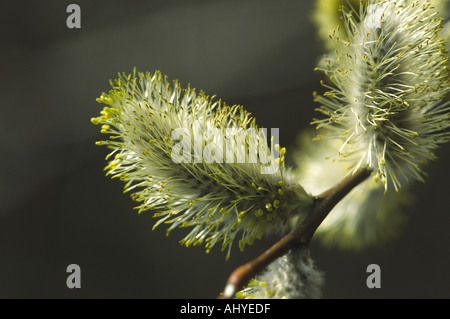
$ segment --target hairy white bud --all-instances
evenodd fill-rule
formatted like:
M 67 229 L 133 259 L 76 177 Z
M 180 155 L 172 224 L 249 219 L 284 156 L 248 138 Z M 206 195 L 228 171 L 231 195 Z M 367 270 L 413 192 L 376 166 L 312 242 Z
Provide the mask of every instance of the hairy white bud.
M 291 250 L 286 254 L 280 257 L 273 262 L 258 276 L 250 281 L 249 286 L 236 294 L 236 298 L 275 299 L 316 299 L 321 297 L 324 280 L 324 276 L 322 272 L 317 269 L 313 261 L 310 257 L 308 247 L 304 247 L 295 248 Z

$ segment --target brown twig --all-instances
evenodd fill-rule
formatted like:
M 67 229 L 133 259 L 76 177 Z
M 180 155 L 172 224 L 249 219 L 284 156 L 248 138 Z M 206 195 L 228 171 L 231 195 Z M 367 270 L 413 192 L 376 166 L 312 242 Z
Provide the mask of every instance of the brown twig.
M 222 294 L 218 298 L 232 298 L 238 290 L 239 290 L 252 278 L 273 261 L 284 254 L 293 247 L 299 245 L 308 245 L 312 237 L 317 229 L 335 205 L 341 200 L 355 187 L 367 178 L 371 174 L 371 170 L 365 169 L 361 169 L 348 176 L 335 186 L 315 197 L 314 207 L 299 226 L 268 249 L 255 259 L 235 269 L 229 277 L 225 288 Z

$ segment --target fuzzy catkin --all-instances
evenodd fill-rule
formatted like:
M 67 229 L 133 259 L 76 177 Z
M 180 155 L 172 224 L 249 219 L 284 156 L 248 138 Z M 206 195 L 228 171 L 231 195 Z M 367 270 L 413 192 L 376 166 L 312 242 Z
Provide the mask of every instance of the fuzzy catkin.
M 310 18 L 315 25 L 317 32 L 317 36 L 324 48 L 329 51 L 333 51 L 336 47 L 337 43 L 330 35 L 338 36 L 342 39 L 346 39 L 348 37 L 344 22 L 346 21 L 342 17 L 342 11 L 352 12 L 350 11 L 358 12 L 361 4 L 366 8 L 369 0 L 315 0 L 314 7 Z M 432 10 L 442 17 L 448 17 L 448 0 L 430 0 L 431 7 L 430 10 Z M 355 21 L 359 21 L 359 17 L 354 14 Z M 395 2 L 395 0 L 390 1 Z
M 106 105 L 98 118 L 91 119 L 93 123 L 101 126 L 101 132 L 108 136 L 107 140 L 96 143 L 113 149 L 106 159 L 111 159 L 105 169 L 113 178 L 119 178 L 125 182 L 125 192 L 130 192 L 133 199 L 139 203 L 138 212 L 151 210 L 158 219 L 155 227 L 161 224 L 168 224 L 167 234 L 178 227 L 192 229 L 180 242 L 187 246 L 204 244 L 208 253 L 217 243 L 222 243 L 222 250 L 228 248 L 227 255 L 229 259 L 232 244 L 239 233 L 239 247 L 243 250 L 246 244 L 251 244 L 268 232 L 282 233 L 288 229 L 290 217 L 312 206 L 312 198 L 292 177 L 289 169 L 284 166 L 285 149 L 276 145 L 274 150 L 268 146 L 265 134 L 261 133 L 253 118 L 240 106 L 228 106 L 190 88 L 182 89 L 177 81 L 171 82 L 160 73 L 138 73 L 134 70 L 133 74 L 119 74 L 119 78 L 111 83 L 112 89 L 108 94 L 103 93 L 98 102 Z M 223 147 L 229 141 L 230 148 Z
M 449 90 L 448 54 L 440 34 L 440 20 L 429 1 L 389 1 L 371 0 L 366 7 L 361 6 L 358 19 L 354 17 L 355 13 L 343 11 L 348 39 L 342 39 L 335 35 L 336 51 L 328 57 L 326 67 L 319 68 L 329 76 L 331 85 L 323 83 L 329 90 L 323 96 L 315 94 L 315 100 L 322 105 L 318 110 L 326 117 L 313 121 L 318 127 L 327 126 L 330 138 L 345 139 L 339 150 L 341 155 L 353 159 L 353 170 L 364 167 L 373 169 L 386 188 L 391 187 L 398 191 L 403 183 L 415 180 L 424 181 L 425 174 L 420 166 L 426 161 L 436 159 L 434 151 L 440 144 L 448 142 L 449 136 L 447 129 L 450 125 L 448 96 Z
M 326 246 L 346 250 L 361 250 L 369 246 L 387 242 L 400 234 L 407 218 L 406 210 L 414 201 L 406 186 L 401 192 L 390 191 L 385 194 L 383 185 L 376 177 L 367 179 L 357 186 L 334 207 L 316 231 L 314 237 Z M 304 186 L 307 191 L 313 194 L 320 194 L 340 182 L 342 178 L 350 173 L 349 167 L 352 162 L 338 156 L 338 151 L 340 146 L 344 141 L 325 139 L 316 140 L 312 138 L 315 136 L 314 130 L 310 129 L 301 133 L 298 138 L 298 146 L 292 154 L 298 166 L 295 171 L 298 181 Z
M 322 288 L 324 281 L 324 275 L 321 271 L 317 269 L 309 254 L 309 249 L 303 246 L 293 249 L 273 262 L 259 275 L 250 281 L 249 286 L 238 292 L 235 296 L 240 299 L 317 299 L 322 297 Z

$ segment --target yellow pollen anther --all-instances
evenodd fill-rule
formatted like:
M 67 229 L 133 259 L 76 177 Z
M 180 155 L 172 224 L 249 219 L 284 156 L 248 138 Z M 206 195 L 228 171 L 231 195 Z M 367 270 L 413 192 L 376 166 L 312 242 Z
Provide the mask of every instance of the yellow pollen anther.
M 260 217 L 264 215 L 264 211 L 261 209 L 259 209 L 255 211 L 255 216 Z
M 279 200 L 275 200 L 273 204 L 273 205 L 277 210 L 279 208 L 280 202 Z

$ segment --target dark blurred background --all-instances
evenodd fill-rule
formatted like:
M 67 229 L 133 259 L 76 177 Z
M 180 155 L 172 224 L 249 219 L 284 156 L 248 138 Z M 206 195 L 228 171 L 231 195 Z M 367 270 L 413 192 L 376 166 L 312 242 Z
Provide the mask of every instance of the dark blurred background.
M 278 238 L 270 237 L 257 242 L 243 253 L 235 249 L 230 260 L 225 263 L 225 254 L 216 249 L 207 255 L 201 247 L 184 248 L 178 244 L 184 232 L 176 231 L 166 238 L 164 227 L 151 231 L 154 221 L 150 213 L 138 215 L 129 196 L 122 194 L 123 184 L 104 175 L 106 148 L 95 146 L 94 141 L 101 139 L 99 128 L 90 123 L 90 118 L 98 114 L 101 107 L 95 100 L 103 91 L 109 91 L 109 81 L 120 72 L 131 72 L 135 66 L 142 71 L 160 70 L 171 78 L 218 96 L 228 103 L 244 105 L 257 119 L 260 126 L 280 128 L 280 144 L 292 150 L 297 135 L 315 116 L 312 92 L 321 89 L 319 82 L 324 77 L 313 70 L 322 51 L 310 18 L 313 2 L 301 0 L 245 0 L 75 1 L 81 8 L 81 29 L 67 29 L 66 22 L 68 1 L 10 1 L 2 5 L 0 18 L 0 298 L 215 298 L 222 289 L 229 274 L 234 268 L 256 256 Z M 314 241 L 311 253 L 319 268 L 326 273 L 325 298 L 450 298 L 450 218 L 448 189 L 450 149 L 447 144 L 438 153 L 441 159 L 427 168 L 429 176 L 426 184 L 415 185 L 413 189 L 417 202 L 408 212 L 409 221 L 397 239 L 361 252 L 345 252 L 324 248 Z M 381 289 L 368 289 L 366 267 L 373 262 L 381 266 Z M 68 289 L 66 267 L 74 263 L 81 267 L 81 289 Z

